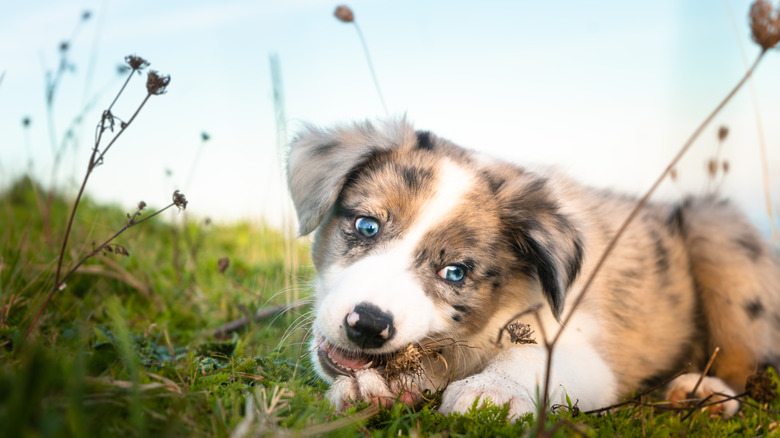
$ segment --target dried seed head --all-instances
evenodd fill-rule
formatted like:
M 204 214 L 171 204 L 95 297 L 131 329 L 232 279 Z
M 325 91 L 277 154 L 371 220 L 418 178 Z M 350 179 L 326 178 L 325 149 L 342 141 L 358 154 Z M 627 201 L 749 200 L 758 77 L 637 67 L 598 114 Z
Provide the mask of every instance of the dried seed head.
M 69 48 L 69 43 L 68 41 L 64 41 L 60 43 L 59 50 L 62 52 L 66 52 Z
M 749 16 L 753 40 L 762 47 L 765 51 L 775 47 L 780 40 L 780 9 L 774 9 L 771 3 L 767 0 L 756 0 L 751 6 Z
M 206 142 L 210 140 L 210 136 L 207 132 L 203 131 L 205 132 L 201 132 L 201 138 L 203 142 Z
M 422 351 L 421 347 L 411 343 L 400 349 L 391 359 L 390 357 L 385 366 L 385 373 L 388 380 L 392 380 L 406 374 L 412 374 L 419 375 L 422 371 Z
M 708 160 L 707 166 L 707 170 L 710 177 L 715 177 L 716 174 L 719 166 L 717 160 L 713 158 L 713 159 Z
M 507 325 L 507 330 L 510 336 L 510 342 L 517 344 L 535 344 L 537 343 L 535 339 L 531 338 L 534 332 L 530 327 L 530 324 L 525 324 L 518 322 L 514 322 Z
M 134 71 L 139 71 L 149 66 L 149 62 L 142 58 L 138 56 L 134 55 L 129 55 L 125 57 L 125 61 L 130 67 Z
M 746 383 L 746 390 L 751 398 L 761 403 L 769 403 L 777 397 L 777 384 L 772 379 L 769 373 L 765 371 L 759 371 L 748 377 Z
M 144 209 L 147 205 L 143 200 L 138 203 L 138 211 L 140 211 Z
M 728 173 L 730 168 L 730 165 L 728 161 L 724 161 L 720 164 L 722 164 L 722 169 L 724 174 Z
M 224 274 L 227 269 L 229 266 L 230 262 L 228 257 L 223 257 L 218 260 L 218 271 L 223 274 Z
M 31 118 L 28 116 L 22 118 L 22 124 L 24 128 L 28 128 L 31 124 Z
M 178 190 L 177 190 L 173 193 L 172 197 L 172 201 L 175 206 L 181 210 L 186 209 L 188 202 L 184 194 L 182 193 Z
M 354 21 L 354 15 L 352 10 L 348 6 L 344 5 L 340 5 L 335 9 L 334 15 L 337 19 L 345 23 L 350 23 Z
M 167 91 L 166 88 L 170 82 L 170 76 L 160 76 L 157 72 L 152 70 L 148 74 L 146 86 L 147 90 L 150 95 L 159 95 L 163 94 Z
M 718 132 L 718 140 L 721 142 L 725 140 L 728 135 L 729 131 L 728 127 L 724 125 L 723 125 L 719 127 Z
M 81 19 L 84 21 L 86 21 L 90 19 L 91 17 L 91 11 L 87 10 L 85 10 L 82 14 Z

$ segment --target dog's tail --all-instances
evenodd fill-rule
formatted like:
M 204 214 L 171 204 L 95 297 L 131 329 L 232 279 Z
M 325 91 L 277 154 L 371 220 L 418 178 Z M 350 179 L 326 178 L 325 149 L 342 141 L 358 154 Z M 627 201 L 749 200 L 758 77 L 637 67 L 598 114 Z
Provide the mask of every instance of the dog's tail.
M 780 366 L 780 266 L 776 255 L 755 227 L 734 207 L 727 201 L 712 197 L 686 199 L 670 212 L 668 223 L 671 229 L 682 236 L 689 254 L 702 314 L 709 338 L 709 353 L 719 346 L 720 352 L 713 366 L 714 373 L 738 391 L 743 391 L 747 377 L 764 365 Z

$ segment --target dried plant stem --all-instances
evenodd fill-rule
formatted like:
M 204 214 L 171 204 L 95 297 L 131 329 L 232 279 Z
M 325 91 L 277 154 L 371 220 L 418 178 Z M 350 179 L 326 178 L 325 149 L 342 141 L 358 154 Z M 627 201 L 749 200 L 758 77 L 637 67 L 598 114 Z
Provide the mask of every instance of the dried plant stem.
M 59 147 L 57 146 L 56 133 L 56 126 L 54 116 L 54 104 L 57 91 L 64 75 L 68 70 L 70 66 L 68 60 L 68 53 L 73 42 L 79 34 L 84 22 L 89 18 L 90 14 L 83 14 L 74 29 L 70 39 L 64 41 L 60 44 L 59 51 L 59 60 L 56 72 L 52 75 L 51 71 L 46 71 L 46 111 L 50 145 L 52 150 L 53 158 L 51 173 L 50 189 L 47 198 L 46 209 L 43 213 L 44 233 L 48 235 L 50 226 L 49 222 L 51 213 L 51 207 L 53 200 L 57 176 L 63 153 L 67 143 L 67 136 L 64 137 Z
M 213 337 L 221 337 L 233 332 L 243 329 L 245 326 L 249 325 L 251 321 L 257 321 L 303 307 L 311 302 L 308 300 L 300 300 L 290 304 L 279 306 L 262 308 L 256 311 L 252 318 L 244 317 L 229 322 L 219 327 L 213 331 Z
M 104 111 L 97 129 L 97 133 L 94 145 L 84 177 L 70 213 L 57 262 L 54 284 L 43 303 L 25 332 L 24 339 L 27 338 L 39 319 L 43 311 L 57 291 L 64 288 L 66 279 L 85 261 L 101 250 L 116 237 L 129 227 L 147 220 L 174 205 L 175 201 L 167 207 L 137 222 L 130 220 L 126 226 L 95 250 L 90 253 L 72 268 L 65 276 L 61 276 L 64 259 L 67 246 L 77 210 L 84 193 L 87 183 L 92 172 L 97 166 L 101 164 L 106 153 L 122 134 L 132 123 L 154 92 L 149 91 L 128 121 L 121 124 L 120 130 L 109 142 L 101 153 L 99 147 L 108 122 L 112 128 L 114 123 L 111 110 L 128 83 L 137 69 L 132 68 L 127 79 L 107 110 Z
M 690 393 L 695 395 L 702 381 L 709 371 L 714 362 L 714 361 L 718 354 L 720 349 L 719 347 L 716 347 L 713 352 L 704 369 L 701 373 L 699 378 Z
M 766 211 L 769 219 L 772 232 L 772 241 L 778 244 L 780 237 L 780 231 L 778 230 L 774 215 L 772 204 L 772 199 L 770 191 L 770 187 L 769 170 L 767 150 L 761 121 L 755 97 L 753 102 L 756 119 L 760 150 L 762 167 L 763 186 L 764 190 Z
M 289 304 L 300 300 L 297 274 L 300 264 L 295 239 L 296 230 L 294 209 L 290 202 L 290 198 L 284 194 L 281 199 L 283 246 L 284 268 L 284 287 L 286 303 Z M 283 161 L 287 154 L 288 140 L 288 131 L 285 107 L 285 97 L 279 57 L 276 53 L 269 55 L 269 62 L 271 70 L 274 109 L 276 129 L 277 155 L 279 162 Z M 287 184 L 284 170 L 280 174 L 283 186 Z
M 762 166 L 763 185 L 765 198 L 765 205 L 769 220 L 772 233 L 772 239 L 780 248 L 780 230 L 778 230 L 771 202 L 770 182 L 769 175 L 768 158 L 763 126 L 760 115 L 758 104 L 757 94 L 752 80 L 749 80 L 749 85 L 756 122 Z M 729 13 L 730 19 L 739 43 L 740 53 L 746 69 L 748 64 L 741 38 L 741 33 L 735 19 L 733 11 L 728 1 L 724 0 L 725 5 Z
M 664 386 L 665 386 L 685 372 L 681 370 L 663 382 L 641 393 L 626 401 L 621 402 L 608 406 L 588 411 L 584 411 L 583 414 L 598 414 L 628 405 L 635 405 L 639 404 L 644 406 L 644 398 Z
M 227 279 L 231 284 L 235 288 L 240 290 L 250 295 L 254 296 L 258 298 L 262 298 L 262 292 L 256 292 L 249 288 L 243 285 L 239 282 L 233 278 L 229 276 L 224 271 L 220 274 Z
M 54 286 L 52 288 L 25 332 L 24 339 L 26 339 L 34 328 L 48 304 L 58 290 L 64 289 L 66 280 L 74 273 L 89 259 L 104 250 L 111 242 L 129 228 L 142 223 L 160 214 L 176 204 L 173 202 L 167 206 L 144 218 L 137 221 L 133 220 L 127 222 L 124 227 L 118 231 L 101 244 L 97 246 L 80 260 L 60 279 L 59 276 L 60 272 L 58 271 Z M 59 262 L 58 268 L 62 265 Z M 61 256 L 63 258 L 64 252 Z
M 765 413 L 776 414 L 780 414 L 780 410 L 771 410 L 764 406 L 761 406 L 744 399 L 747 394 L 743 393 L 733 397 L 723 400 L 726 401 L 733 399 L 739 399 L 740 403 L 751 407 Z M 720 395 L 722 394 L 717 394 Z
M 373 63 L 371 59 L 368 47 L 362 32 L 359 26 L 356 21 L 352 21 L 355 27 L 363 47 L 366 58 L 375 87 L 386 115 L 389 116 L 389 112 L 382 92 L 380 88 L 378 79 L 374 69 Z
M 144 99 L 129 120 L 123 125 L 118 133 L 111 140 L 100 155 L 91 163 L 90 167 L 89 172 L 95 167 L 103 162 L 103 158 L 107 152 L 110 148 L 127 128 L 128 128 L 135 119 L 138 114 L 146 103 L 153 94 L 148 93 Z M 93 151 L 92 157 L 94 157 L 98 151 L 96 147 Z M 102 130 L 98 138 L 98 143 L 102 135 Z
M 701 133 L 712 120 L 733 97 L 751 76 L 767 51 L 762 49 L 752 65 L 737 84 L 694 131 L 652 186 L 638 202 L 607 245 L 590 274 L 587 278 L 579 295 L 577 296 L 552 341 L 548 343 L 548 351 L 542 403 L 539 406 L 539 423 L 537 435 L 542 436 L 546 417 L 547 406 L 549 397 L 548 393 L 550 385 L 551 361 L 554 348 L 575 312 L 582 302 L 596 276 L 626 230 L 642 209 L 648 202 L 651 196 L 692 145 Z
M 102 129 L 98 136 L 95 147 L 93 150 L 88 167 L 70 214 L 62 244 L 57 266 L 53 291 L 60 287 L 60 276 L 65 253 L 69 237 L 78 207 L 90 175 L 96 166 L 101 163 L 105 154 L 109 149 L 133 121 L 148 100 L 151 94 L 147 95 L 129 120 L 112 139 L 100 155 L 96 157 L 99 150 L 97 146 L 102 138 Z
M 111 110 L 123 92 L 129 82 L 132 78 L 135 71 L 131 70 L 130 74 L 128 76 L 119 91 L 116 95 L 114 99 L 109 106 L 107 110 L 107 111 L 111 111 Z

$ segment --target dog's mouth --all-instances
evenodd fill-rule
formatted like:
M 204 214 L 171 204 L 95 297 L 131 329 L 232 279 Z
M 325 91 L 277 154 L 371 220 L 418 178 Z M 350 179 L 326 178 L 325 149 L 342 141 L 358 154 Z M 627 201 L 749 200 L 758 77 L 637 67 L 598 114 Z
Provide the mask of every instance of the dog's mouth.
M 366 354 L 355 351 L 350 351 L 337 347 L 329 342 L 321 335 L 317 337 L 317 355 L 323 370 L 329 375 L 334 378 L 340 376 L 355 376 L 355 372 L 374 368 L 378 368 L 383 371 L 388 358 L 394 353 L 382 354 Z

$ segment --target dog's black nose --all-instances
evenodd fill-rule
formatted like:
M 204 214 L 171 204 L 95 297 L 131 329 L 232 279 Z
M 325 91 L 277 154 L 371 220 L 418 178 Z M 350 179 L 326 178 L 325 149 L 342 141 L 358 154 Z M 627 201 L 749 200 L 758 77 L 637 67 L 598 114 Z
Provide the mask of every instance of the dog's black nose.
M 392 315 L 383 311 L 373 304 L 366 303 L 362 303 L 355 306 L 354 310 L 345 316 L 345 324 L 347 337 L 358 346 L 361 348 L 379 348 L 393 336 L 395 332 Z

